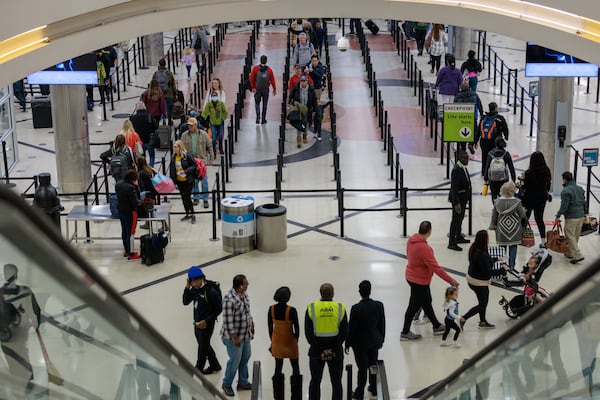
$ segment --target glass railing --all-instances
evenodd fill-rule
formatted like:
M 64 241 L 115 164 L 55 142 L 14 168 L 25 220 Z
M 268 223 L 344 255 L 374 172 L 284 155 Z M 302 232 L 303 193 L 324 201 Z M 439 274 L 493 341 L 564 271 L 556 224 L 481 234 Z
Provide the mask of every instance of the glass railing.
M 596 370 L 596 360 L 600 355 L 600 260 L 597 260 L 547 299 L 538 304 L 509 330 L 467 362 L 447 378 L 434 386 L 423 395 L 420 399 L 545 399 L 600 399 L 600 368 Z M 506 307 L 521 307 L 523 298 L 517 298 Z
M 161 336 L 106 283 L 84 258 L 64 241 L 55 227 L 8 189 L 0 186 L 0 399 L 48 398 L 67 399 L 226 399 L 223 395 L 209 382 L 171 345 Z

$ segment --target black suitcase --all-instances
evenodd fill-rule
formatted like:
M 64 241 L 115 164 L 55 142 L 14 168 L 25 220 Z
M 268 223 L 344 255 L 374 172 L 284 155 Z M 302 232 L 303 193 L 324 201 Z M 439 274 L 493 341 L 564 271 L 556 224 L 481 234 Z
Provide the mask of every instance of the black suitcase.
M 370 19 L 369 19 L 364 22 L 366 26 L 370 31 L 373 35 L 374 35 L 378 34 L 379 30 L 379 27 Z
M 171 136 L 171 126 L 164 124 L 160 125 L 157 130 L 158 136 L 160 140 L 160 149 L 170 149 L 171 143 L 170 144 Z
M 149 266 L 158 263 L 164 262 L 164 249 L 159 249 L 154 247 L 152 243 L 152 235 L 146 234 L 140 237 L 140 243 L 141 241 L 140 250 L 141 260 L 143 264 Z

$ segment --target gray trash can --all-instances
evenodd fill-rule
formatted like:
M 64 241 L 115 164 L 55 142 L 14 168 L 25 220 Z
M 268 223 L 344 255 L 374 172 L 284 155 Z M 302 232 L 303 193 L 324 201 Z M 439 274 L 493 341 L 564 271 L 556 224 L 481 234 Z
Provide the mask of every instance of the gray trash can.
M 255 228 L 254 219 L 254 197 L 245 195 L 235 195 L 221 200 L 222 212 L 222 226 L 223 250 L 232 253 L 243 253 L 248 252 L 254 249 Z
M 258 250 L 269 253 L 279 252 L 285 250 L 287 246 L 287 224 L 286 209 L 284 206 L 275 204 L 265 204 L 256 208 L 256 246 Z

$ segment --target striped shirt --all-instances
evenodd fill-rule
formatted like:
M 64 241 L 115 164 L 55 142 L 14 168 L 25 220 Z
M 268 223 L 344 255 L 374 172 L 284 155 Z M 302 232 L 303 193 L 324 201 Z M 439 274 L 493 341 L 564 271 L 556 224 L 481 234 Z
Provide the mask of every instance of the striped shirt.
M 240 341 L 248 340 L 248 341 L 253 339 L 254 335 L 252 331 L 253 319 L 250 310 L 250 303 L 248 295 L 246 293 L 242 294 L 237 293 L 233 287 L 227 292 L 223 298 L 223 322 L 221 332 L 221 336 L 226 339 L 231 339 L 231 334 L 236 333 Z

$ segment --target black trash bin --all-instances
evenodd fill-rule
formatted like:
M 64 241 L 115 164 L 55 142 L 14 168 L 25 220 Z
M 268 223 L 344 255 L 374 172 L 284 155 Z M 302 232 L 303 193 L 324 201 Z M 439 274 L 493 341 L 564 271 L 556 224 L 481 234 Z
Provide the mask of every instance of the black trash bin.
M 286 214 L 287 210 L 284 206 L 276 204 L 265 204 L 256 208 L 255 212 L 256 216 L 256 246 L 258 250 L 269 253 L 279 252 L 285 250 L 287 246 L 287 218 Z
M 36 96 L 31 100 L 31 104 L 33 121 L 33 128 L 50 128 L 53 126 L 52 117 L 51 101 L 49 96 Z

